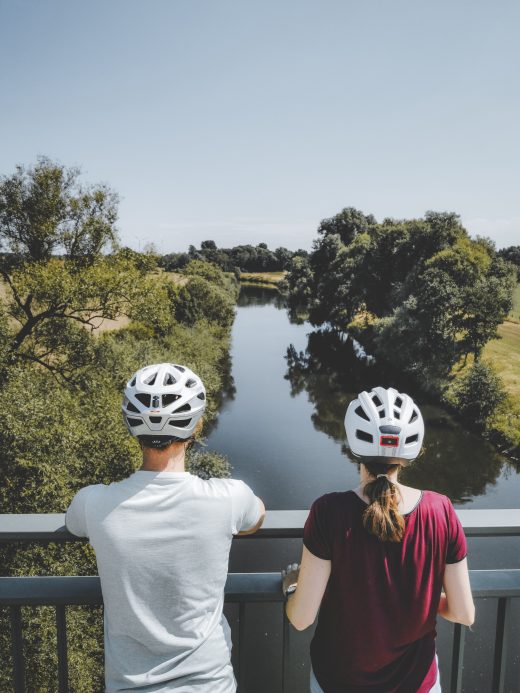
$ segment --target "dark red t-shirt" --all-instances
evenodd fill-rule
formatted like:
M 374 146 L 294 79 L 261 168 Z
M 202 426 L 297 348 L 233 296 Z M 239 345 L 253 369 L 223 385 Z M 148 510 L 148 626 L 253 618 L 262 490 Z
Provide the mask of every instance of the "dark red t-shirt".
M 316 679 L 326 693 L 426 693 L 434 686 L 437 675 L 435 656 L 436 618 L 439 603 L 445 564 L 458 562 L 466 556 L 467 546 L 462 526 L 448 497 L 432 491 L 424 491 L 415 508 L 404 516 L 406 527 L 402 543 L 382 542 L 365 530 L 361 519 L 367 504 L 353 491 L 326 494 L 314 502 L 304 528 L 304 545 L 317 557 L 331 561 L 331 574 L 321 605 L 315 634 L 311 643 L 311 660 Z

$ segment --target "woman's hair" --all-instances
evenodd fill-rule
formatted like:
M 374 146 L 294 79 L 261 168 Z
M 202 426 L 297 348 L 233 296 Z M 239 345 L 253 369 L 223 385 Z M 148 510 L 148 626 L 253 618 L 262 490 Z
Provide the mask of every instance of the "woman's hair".
M 396 485 L 383 476 L 377 478 L 377 474 L 386 474 L 399 468 L 401 464 L 392 460 L 386 462 L 376 461 L 372 458 L 365 458 L 362 462 L 370 474 L 375 478 L 364 485 L 364 494 L 368 497 L 370 502 L 363 514 L 363 523 L 366 530 L 377 537 L 380 541 L 398 542 L 402 541 L 405 527 L 405 519 L 398 509 L 400 495 Z

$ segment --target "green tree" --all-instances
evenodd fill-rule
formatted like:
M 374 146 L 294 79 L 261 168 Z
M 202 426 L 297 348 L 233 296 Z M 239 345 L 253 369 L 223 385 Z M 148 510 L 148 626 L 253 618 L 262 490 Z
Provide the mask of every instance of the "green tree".
M 64 252 L 68 259 L 88 263 L 96 259 L 107 246 L 115 247 L 117 239 L 115 224 L 117 216 L 117 196 L 108 186 L 102 185 L 85 187 L 79 183 L 79 168 L 67 168 L 41 156 L 33 167 L 17 166 L 14 175 L 2 177 L 0 184 L 0 247 L 3 251 L 16 257 L 35 262 L 49 260 L 56 251 Z
M 115 319 L 122 315 L 145 319 L 144 302 L 155 304 L 154 315 L 148 310 L 152 329 L 165 330 L 171 319 L 171 308 L 160 282 L 151 282 L 147 277 L 153 257 L 126 249 L 118 250 L 115 224 L 117 213 L 117 196 L 106 186 L 84 186 L 79 183 L 79 169 L 68 169 L 45 158 L 40 158 L 35 166 L 26 168 L 19 166 L 13 175 L 2 177 L 0 184 L 0 242 L 3 253 L 0 257 L 0 272 L 5 290 L 0 305 L 2 331 L 3 378 L 10 366 L 20 363 L 36 363 L 64 379 L 71 379 L 77 370 L 88 363 L 92 352 L 89 333 L 98 328 L 105 319 Z M 111 249 L 112 255 L 102 254 Z
M 224 273 L 216 264 L 201 260 L 191 260 L 182 270 L 182 274 L 190 276 L 196 276 L 204 279 L 219 287 L 224 288 L 226 287 L 226 278 Z
M 512 263 L 515 267 L 517 272 L 517 280 L 520 281 L 520 244 L 515 246 L 510 246 L 502 249 L 498 251 L 498 255 L 503 259 L 508 262 Z
M 192 276 L 185 285 L 181 287 L 176 298 L 175 317 L 178 321 L 188 325 L 194 325 L 197 321 L 205 320 L 229 327 L 233 324 L 234 316 L 234 301 L 229 292 L 222 288 L 199 276 Z
M 480 361 L 473 364 L 469 370 L 456 380 L 446 395 L 446 399 L 457 411 L 460 415 L 473 424 L 484 427 L 488 418 L 494 413 L 497 408 L 507 397 L 501 379 L 490 364 Z
M 341 241 L 345 245 L 351 243 L 358 234 L 367 232 L 372 225 L 376 224 L 376 219 L 371 215 L 366 215 L 353 207 L 347 207 L 333 217 L 322 220 L 318 228 L 318 234 L 326 236 L 333 234 L 338 235 Z
M 336 216 L 321 222 L 308 265 L 293 262 L 286 282 L 289 292 L 289 305 L 305 298 L 310 321 L 317 326 L 327 324 L 342 332 L 355 325 L 357 338 L 377 355 L 420 377 L 422 383 L 441 391 L 458 361 L 472 355 L 478 359 L 486 343 L 497 336 L 497 328 L 510 310 L 515 277 L 511 264 L 498 257 L 493 242 L 484 238 L 470 239 L 457 214 L 444 212 L 427 212 L 423 219 L 400 220 L 386 219 L 379 225 L 372 216 L 347 207 Z

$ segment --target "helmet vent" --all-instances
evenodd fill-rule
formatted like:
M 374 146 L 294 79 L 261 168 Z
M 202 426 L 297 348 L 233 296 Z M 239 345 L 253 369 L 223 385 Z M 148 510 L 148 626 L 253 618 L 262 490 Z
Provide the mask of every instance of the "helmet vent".
M 156 376 L 157 378 L 157 373 L 155 372 L 146 378 L 144 381 L 145 384 L 152 386 L 155 384 Z
M 373 441 L 373 437 L 371 434 L 367 433 L 364 431 L 357 429 L 356 432 L 356 437 L 361 440 L 367 442 L 372 443 Z
M 369 421 L 370 420 L 368 416 L 364 410 L 361 406 L 359 406 L 355 409 L 355 413 L 360 417 L 367 421 Z
M 134 376 L 131 381 L 130 383 L 130 387 L 134 387 L 136 383 L 136 376 Z
M 201 400 L 205 400 L 205 396 L 204 392 L 202 392 L 197 395 L 197 397 Z
M 152 404 L 151 406 L 155 409 L 159 407 L 160 407 L 160 399 L 158 395 L 154 395 L 152 398 Z
M 127 423 L 128 421 L 129 426 L 134 427 L 141 425 L 143 423 L 141 419 L 131 418 L 127 418 Z
M 176 381 L 171 374 L 172 373 L 167 373 L 164 378 L 163 383 L 164 386 L 173 385 L 177 382 Z
M 191 411 L 191 408 L 189 404 L 188 403 L 184 405 L 183 405 L 180 407 L 176 409 L 175 409 L 173 413 L 178 413 L 187 411 Z
M 183 428 L 187 427 L 190 423 L 191 421 L 191 417 L 190 419 L 176 420 L 170 420 L 169 423 L 170 426 L 174 426 L 176 427 Z
M 394 417 L 398 419 L 400 419 L 400 412 L 396 409 L 394 409 Z
M 185 368 L 181 366 L 174 364 L 173 364 L 176 369 L 181 372 L 185 372 Z
M 379 416 L 380 418 L 384 418 L 385 416 L 385 412 L 384 408 L 380 410 L 379 411 Z
M 195 386 L 196 385 L 196 381 L 192 378 L 189 378 L 186 382 L 186 387 L 190 388 Z
M 403 405 L 402 404 L 403 401 L 401 397 L 397 397 L 395 400 L 395 405 L 398 409 L 399 408 Z
M 134 413 L 139 413 L 139 411 L 135 405 L 129 401 L 128 402 L 126 406 L 126 409 Z
M 174 394 L 166 394 L 162 396 L 162 406 L 165 407 L 169 406 L 171 404 L 176 401 L 180 398 L 180 395 Z
M 378 396 L 377 395 L 373 395 L 372 400 L 374 403 L 376 407 L 378 407 L 382 405 L 382 403 Z
M 413 443 L 418 441 L 418 434 L 413 434 L 415 435 L 409 436 L 405 439 L 405 444 L 408 444 Z
M 162 422 L 162 417 L 160 416 L 150 416 L 149 418 L 151 423 L 158 424 Z
M 410 418 L 409 423 L 411 423 L 415 421 L 418 417 L 418 414 L 416 410 L 414 409 Z
M 134 396 L 146 407 L 149 408 L 150 406 L 151 399 L 151 395 L 149 394 L 143 393 L 139 393 Z

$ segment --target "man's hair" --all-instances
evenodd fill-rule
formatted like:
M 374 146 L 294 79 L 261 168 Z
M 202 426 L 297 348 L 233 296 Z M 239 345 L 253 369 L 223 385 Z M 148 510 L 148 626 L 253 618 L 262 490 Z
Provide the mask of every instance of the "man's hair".
M 195 440 L 195 436 L 201 431 L 203 424 L 203 420 L 201 417 L 196 425 L 192 435 L 188 438 L 182 438 L 175 436 L 165 436 L 149 434 L 138 435 L 137 437 L 142 447 L 163 450 L 175 443 L 188 443 L 190 447 Z

